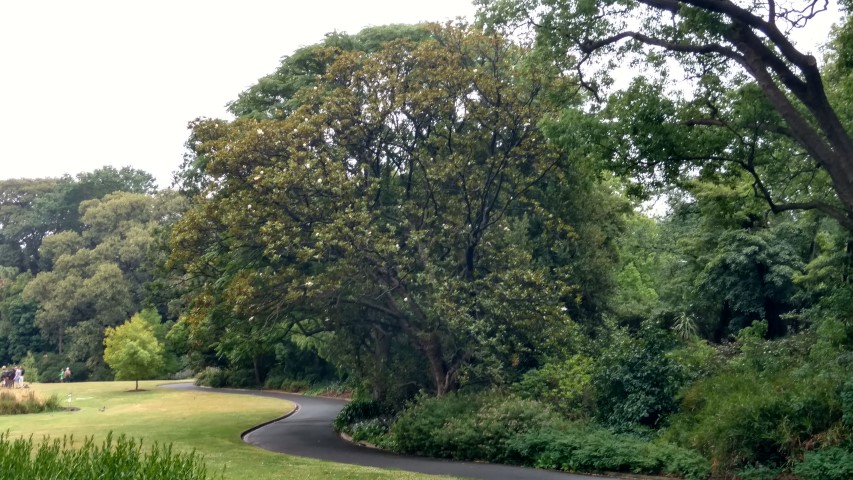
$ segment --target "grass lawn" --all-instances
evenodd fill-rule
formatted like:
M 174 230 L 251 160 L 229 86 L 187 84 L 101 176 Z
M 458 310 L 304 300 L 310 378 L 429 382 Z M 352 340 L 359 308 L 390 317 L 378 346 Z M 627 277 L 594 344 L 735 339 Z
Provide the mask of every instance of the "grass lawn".
M 163 381 L 140 382 L 141 392 L 128 392 L 134 388 L 134 382 L 99 382 L 60 384 L 31 384 L 38 394 L 45 396 L 57 394 L 66 406 L 69 392 L 72 400 L 69 406 L 78 407 L 80 411 L 8 416 L 0 417 L 0 431 L 10 431 L 12 437 L 33 435 L 35 441 L 47 436 L 73 435 L 76 440 L 93 435 L 98 443 L 109 431 L 143 439 L 147 445 L 155 442 L 172 443 L 176 449 L 187 451 L 195 450 L 203 455 L 210 472 L 220 472 L 225 465 L 225 478 L 261 480 L 272 479 L 406 479 L 411 480 L 445 478 L 412 473 L 331 463 L 268 452 L 241 442 L 240 433 L 255 425 L 283 415 L 293 409 L 293 404 L 277 399 L 203 392 L 181 392 L 156 387 Z

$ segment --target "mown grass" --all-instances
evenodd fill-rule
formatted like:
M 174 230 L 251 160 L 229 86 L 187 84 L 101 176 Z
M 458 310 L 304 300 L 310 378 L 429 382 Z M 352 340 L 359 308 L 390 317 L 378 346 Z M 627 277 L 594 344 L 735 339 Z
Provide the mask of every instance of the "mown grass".
M 58 437 L 73 435 L 77 440 L 93 436 L 95 442 L 103 441 L 109 433 L 143 439 L 146 445 L 171 443 L 176 451 L 190 452 L 194 450 L 203 456 L 209 472 L 225 471 L 224 479 L 308 479 L 315 480 L 338 479 L 383 479 L 424 480 L 438 477 L 412 473 L 331 463 L 268 452 L 245 444 L 240 437 L 240 433 L 255 425 L 283 415 L 294 407 L 290 403 L 276 399 L 209 392 L 176 391 L 157 387 L 163 381 L 140 382 L 141 392 L 128 392 L 134 388 L 133 382 L 102 382 L 59 384 L 34 384 L 33 388 L 42 396 L 57 395 L 65 406 L 77 407 L 81 410 L 0 417 L 0 430 L 9 431 L 12 438 L 23 436 L 40 440 L 43 436 Z M 70 393 L 71 402 L 66 402 Z

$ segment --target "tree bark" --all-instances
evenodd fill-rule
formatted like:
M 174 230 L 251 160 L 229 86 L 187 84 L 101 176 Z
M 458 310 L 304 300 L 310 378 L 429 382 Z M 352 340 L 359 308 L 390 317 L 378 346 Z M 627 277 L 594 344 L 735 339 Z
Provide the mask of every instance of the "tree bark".
M 436 396 L 441 397 L 455 389 L 454 375 L 451 375 L 443 358 L 441 345 L 439 336 L 435 333 L 429 333 L 421 337 L 421 348 L 427 359 L 429 365 L 430 375 L 436 390 Z

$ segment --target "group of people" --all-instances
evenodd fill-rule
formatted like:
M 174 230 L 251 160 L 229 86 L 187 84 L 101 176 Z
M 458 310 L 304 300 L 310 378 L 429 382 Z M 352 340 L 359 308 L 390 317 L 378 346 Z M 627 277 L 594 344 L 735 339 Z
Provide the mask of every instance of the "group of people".
M 25 370 L 23 366 L 11 367 L 3 366 L 0 372 L 0 386 L 4 388 L 24 388 L 24 376 Z

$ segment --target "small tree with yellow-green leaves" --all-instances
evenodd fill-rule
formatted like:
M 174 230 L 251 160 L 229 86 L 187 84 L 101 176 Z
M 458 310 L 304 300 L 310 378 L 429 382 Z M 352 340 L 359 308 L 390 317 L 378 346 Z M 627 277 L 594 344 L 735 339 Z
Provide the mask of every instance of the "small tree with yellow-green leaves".
M 163 366 L 163 346 L 156 338 L 150 325 L 140 314 L 136 314 L 128 321 L 118 327 L 105 329 L 105 343 L 104 360 L 116 374 L 116 379 L 131 379 L 136 380 L 136 390 L 138 390 L 138 381 L 155 375 Z

